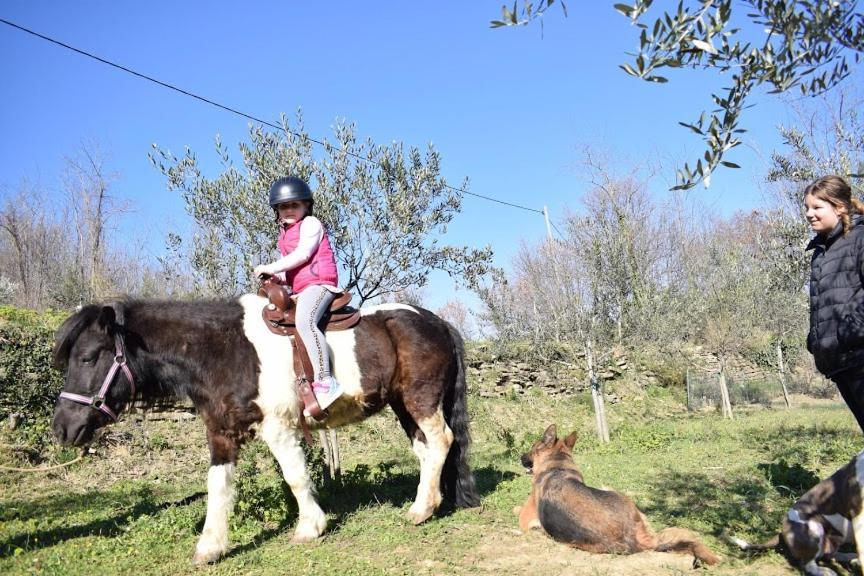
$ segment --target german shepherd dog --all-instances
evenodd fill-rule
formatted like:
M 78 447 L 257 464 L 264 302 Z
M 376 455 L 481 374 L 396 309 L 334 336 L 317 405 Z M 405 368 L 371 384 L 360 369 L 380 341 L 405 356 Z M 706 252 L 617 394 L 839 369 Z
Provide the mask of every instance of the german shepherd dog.
M 521 462 L 533 475 L 531 493 L 523 506 L 513 509 L 519 516 L 519 524 L 522 531 L 526 532 L 533 528 L 541 528 L 555 540 L 592 553 L 630 554 L 648 550 L 688 553 L 694 555 L 694 568 L 702 563 L 712 565 L 718 562 L 718 558 L 688 530 L 677 528 L 666 528 L 656 535 L 652 532 L 645 517 L 628 497 L 613 491 L 593 488 L 586 485 L 572 458 L 572 449 L 576 441 L 575 431 L 561 441 L 557 437 L 555 424 L 548 427 L 540 440 L 534 443 L 530 451 L 522 455 Z

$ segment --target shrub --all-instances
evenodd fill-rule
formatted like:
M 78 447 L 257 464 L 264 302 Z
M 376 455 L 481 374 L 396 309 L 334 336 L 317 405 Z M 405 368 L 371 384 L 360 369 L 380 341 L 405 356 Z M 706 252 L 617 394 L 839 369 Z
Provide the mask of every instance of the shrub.
M 58 312 L 39 313 L 31 310 L 20 309 L 9 306 L 0 306 L 0 418 L 5 419 L 11 414 L 19 414 L 31 422 L 50 417 L 57 397 L 63 385 L 63 375 L 53 368 L 53 333 L 67 314 Z
M 755 404 L 770 405 L 771 399 L 780 391 L 780 387 L 779 383 L 760 380 L 749 380 L 738 382 L 734 381 L 730 378 L 726 378 L 729 389 L 731 404 Z

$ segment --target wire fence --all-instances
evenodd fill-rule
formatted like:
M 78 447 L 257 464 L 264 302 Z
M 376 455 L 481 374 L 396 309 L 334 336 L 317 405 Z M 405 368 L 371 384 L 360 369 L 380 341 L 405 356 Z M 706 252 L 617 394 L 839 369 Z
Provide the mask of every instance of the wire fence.
M 783 399 L 783 388 L 778 376 L 765 376 L 754 378 L 732 373 L 726 373 L 726 380 L 731 406 L 754 405 L 769 406 L 776 401 Z M 692 369 L 687 371 L 687 408 L 696 411 L 714 408 L 720 410 L 722 405 L 722 397 L 720 387 L 720 374 L 716 372 L 708 372 Z M 798 379 L 787 375 L 787 389 L 789 393 L 801 394 L 819 398 L 832 398 L 836 393 L 836 386 L 830 381 L 820 377 L 804 379 Z

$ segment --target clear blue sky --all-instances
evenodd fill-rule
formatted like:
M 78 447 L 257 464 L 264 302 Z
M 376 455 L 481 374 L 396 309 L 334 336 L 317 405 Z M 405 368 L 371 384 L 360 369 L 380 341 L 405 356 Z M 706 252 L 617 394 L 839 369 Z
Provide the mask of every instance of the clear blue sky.
M 267 121 L 302 108 L 307 129 L 316 139 L 332 138 L 331 125 L 340 118 L 356 123 L 358 136 L 382 143 L 396 140 L 422 148 L 431 141 L 441 153 L 443 173 L 454 186 L 468 176 L 472 192 L 539 209 L 547 205 L 554 221 L 562 218 L 566 210 L 576 211 L 586 183 L 578 171 L 581 145 L 595 145 L 620 160 L 621 171 L 646 158 L 661 160 L 665 167 L 655 184 L 660 195 L 674 182 L 674 165 L 702 153 L 702 142 L 676 122 L 695 120 L 724 82 L 710 72 L 677 74 L 666 86 L 643 83 L 617 68 L 638 45 L 637 31 L 606 1 L 570 2 L 568 19 L 555 9 L 547 17 L 542 38 L 539 27 L 491 30 L 487 23 L 500 14 L 500 2 L 163 2 L 51 2 L 11 0 L 0 5 L 0 17 Z M 216 133 L 233 148 L 248 135 L 248 121 L 0 24 L 0 194 L 13 194 L 23 179 L 57 193 L 64 156 L 73 155 L 83 142 L 97 142 L 108 158 L 107 167 L 119 174 L 113 193 L 129 200 L 137 211 L 126 216 L 121 226 L 155 256 L 162 252 L 166 232 L 184 227 L 188 221 L 178 194 L 166 191 L 165 179 L 146 158 L 153 142 L 180 154 L 189 145 L 209 175 L 221 169 L 212 147 Z M 698 189 L 706 203 L 723 215 L 760 205 L 759 183 L 771 151 L 780 146 L 775 125 L 790 119 L 781 102 L 759 94 L 746 118 L 745 144 L 728 156 L 745 169 L 718 171 L 709 190 Z M 547 234 L 542 216 L 468 196 L 445 241 L 452 244 L 493 245 L 497 264 L 507 266 L 522 241 L 534 243 Z M 451 285 L 438 278 L 426 292 L 430 307 L 438 307 L 451 297 Z

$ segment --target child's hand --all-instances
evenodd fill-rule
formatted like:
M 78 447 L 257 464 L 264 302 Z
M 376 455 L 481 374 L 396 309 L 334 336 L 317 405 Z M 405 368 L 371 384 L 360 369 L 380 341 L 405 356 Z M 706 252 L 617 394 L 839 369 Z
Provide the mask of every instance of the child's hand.
M 272 276 L 274 276 L 277 272 L 273 270 L 270 265 L 259 265 L 254 268 L 253 273 L 256 278 L 262 278 Z

